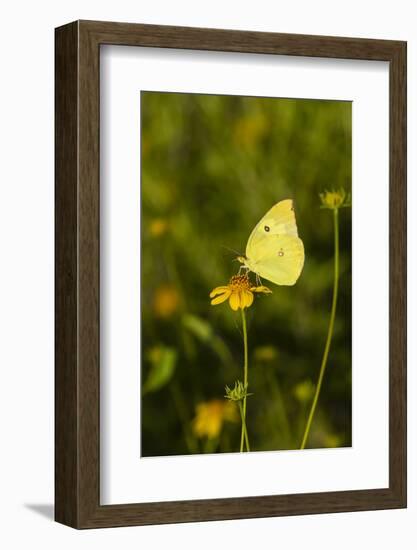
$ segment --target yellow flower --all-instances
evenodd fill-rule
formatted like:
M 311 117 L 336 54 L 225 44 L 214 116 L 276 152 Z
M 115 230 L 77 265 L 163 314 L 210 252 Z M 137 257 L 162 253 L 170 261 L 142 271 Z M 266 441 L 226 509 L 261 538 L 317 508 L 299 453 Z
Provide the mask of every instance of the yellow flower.
M 293 391 L 296 398 L 302 403 L 306 403 L 310 401 L 313 397 L 315 388 L 314 384 L 309 380 L 305 380 L 300 382 L 295 386 Z
M 162 318 L 168 318 L 174 314 L 178 309 L 180 305 L 180 296 L 177 290 L 173 286 L 169 285 L 163 285 L 158 288 L 155 292 L 153 303 L 153 308 L 156 316 Z
M 154 237 L 159 237 L 163 235 L 166 231 L 168 228 L 168 222 L 165 220 L 161 218 L 154 218 L 150 223 L 149 228 L 150 234 Z
M 271 293 L 272 291 L 265 286 L 253 286 L 251 283 L 247 274 L 243 275 L 236 275 L 231 278 L 229 284 L 227 285 L 217 287 L 210 293 L 211 305 L 217 305 L 229 299 L 229 304 L 232 310 L 236 311 L 240 308 L 243 309 L 251 306 L 254 299 L 254 293 Z
M 264 346 L 260 346 L 255 349 L 254 353 L 254 357 L 256 361 L 261 362 L 269 362 L 273 361 L 278 358 L 278 354 L 277 350 L 274 346 L 266 345 Z
M 206 437 L 213 440 L 219 436 L 225 421 L 235 422 L 239 420 L 239 417 L 235 405 L 230 401 L 226 401 L 215 399 L 210 401 L 199 403 L 196 407 L 196 415 L 192 422 L 193 433 L 199 438 Z
M 342 439 L 339 435 L 335 434 L 326 434 L 323 439 L 324 439 L 324 445 L 328 448 L 336 448 L 341 446 L 342 444 Z
M 319 194 L 322 203 L 321 208 L 333 209 L 334 210 L 339 208 L 351 206 L 351 199 L 349 193 L 348 195 L 342 187 L 338 190 L 328 191 Z
M 248 148 L 252 147 L 262 139 L 269 131 L 269 120 L 261 113 L 253 113 L 237 120 L 234 130 L 234 139 L 237 144 Z

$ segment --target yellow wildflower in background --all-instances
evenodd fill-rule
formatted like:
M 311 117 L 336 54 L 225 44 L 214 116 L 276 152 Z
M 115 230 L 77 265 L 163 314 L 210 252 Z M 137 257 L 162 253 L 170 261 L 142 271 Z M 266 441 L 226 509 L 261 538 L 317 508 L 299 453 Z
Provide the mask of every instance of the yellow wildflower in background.
M 295 396 L 300 402 L 305 403 L 309 402 L 312 398 L 314 394 L 315 388 L 314 384 L 309 380 L 303 380 L 294 387 L 293 392 Z
M 161 236 L 167 231 L 168 227 L 168 223 L 165 219 L 161 218 L 154 218 L 150 223 L 149 228 L 150 234 L 154 237 L 159 237 Z
M 259 346 L 255 349 L 254 353 L 254 357 L 255 361 L 260 362 L 269 362 L 273 361 L 278 358 L 278 353 L 277 349 L 273 346 L 269 345 Z
M 336 448 L 342 446 L 342 439 L 340 435 L 334 434 L 325 434 L 323 438 L 325 447 L 330 448 Z
M 239 418 L 235 404 L 233 402 L 216 399 L 199 403 L 196 407 L 196 415 L 192 422 L 193 433 L 200 438 L 206 437 L 210 439 L 216 439 L 220 434 L 225 421 L 236 422 L 240 419 Z
M 342 187 L 339 190 L 325 191 L 319 194 L 321 202 L 322 203 L 321 208 L 325 208 L 334 210 L 337 209 L 351 206 L 351 198 Z
M 170 285 L 162 285 L 156 289 L 154 296 L 153 302 L 153 306 L 154 312 L 157 317 L 164 318 L 168 318 L 174 314 L 178 310 L 180 306 L 180 296 L 178 292 L 174 286 Z
M 217 305 L 224 302 L 229 298 L 229 304 L 232 310 L 236 311 L 240 308 L 243 309 L 251 306 L 254 299 L 254 293 L 271 293 L 272 291 L 265 286 L 253 286 L 251 283 L 247 274 L 243 275 L 236 275 L 231 278 L 228 285 L 216 287 L 210 294 L 211 301 L 211 305 Z
M 239 145 L 248 148 L 252 147 L 258 143 L 269 131 L 269 122 L 263 113 L 253 113 L 253 114 L 244 116 L 236 121 L 234 129 L 234 140 Z

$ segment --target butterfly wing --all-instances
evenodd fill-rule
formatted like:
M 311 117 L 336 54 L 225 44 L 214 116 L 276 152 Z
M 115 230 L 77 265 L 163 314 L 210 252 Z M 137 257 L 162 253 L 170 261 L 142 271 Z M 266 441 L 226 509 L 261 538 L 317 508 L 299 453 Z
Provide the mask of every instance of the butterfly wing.
M 260 245 L 255 248 L 253 257 L 247 258 L 246 264 L 250 270 L 256 273 L 261 277 L 270 281 L 278 285 L 294 285 L 301 273 L 304 263 L 304 248 L 302 240 L 297 237 L 289 235 L 271 235 L 268 239 L 264 240 Z
M 264 278 L 278 285 L 294 285 L 300 275 L 304 264 L 304 249 L 303 242 L 298 238 L 298 234 L 292 200 L 285 200 L 274 205 L 260 221 L 250 235 L 246 249 L 246 264 L 249 269 Z
M 270 209 L 254 228 L 248 240 L 246 250 L 246 256 L 251 258 L 251 251 L 266 238 L 271 235 L 291 235 L 298 238 L 298 234 L 293 204 L 293 202 L 290 198 L 279 202 Z

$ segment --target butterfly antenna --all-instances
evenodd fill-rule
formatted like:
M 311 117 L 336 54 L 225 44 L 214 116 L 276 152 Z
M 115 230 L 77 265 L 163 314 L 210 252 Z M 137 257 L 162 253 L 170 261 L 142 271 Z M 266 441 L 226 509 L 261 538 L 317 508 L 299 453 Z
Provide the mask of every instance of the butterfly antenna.
M 241 256 L 243 255 L 239 252 L 233 249 L 223 245 L 221 245 L 222 247 L 223 248 L 227 250 L 228 252 L 236 254 L 237 256 Z

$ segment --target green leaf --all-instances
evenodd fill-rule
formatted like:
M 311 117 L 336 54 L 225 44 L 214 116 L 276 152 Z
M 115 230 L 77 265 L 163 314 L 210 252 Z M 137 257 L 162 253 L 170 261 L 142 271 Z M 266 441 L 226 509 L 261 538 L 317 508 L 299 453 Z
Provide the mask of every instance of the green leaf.
M 158 391 L 170 381 L 174 373 L 177 359 L 177 351 L 173 348 L 160 346 L 152 351 L 149 355 L 149 358 L 151 362 L 151 368 L 143 387 L 143 394 Z
M 210 324 L 204 320 L 194 315 L 185 314 L 182 319 L 184 326 L 200 340 L 203 342 L 209 342 L 213 336 L 213 332 L 212 328 Z
M 183 326 L 199 340 L 203 343 L 211 347 L 216 354 L 217 354 L 224 364 L 232 364 L 232 358 L 229 349 L 221 338 L 215 334 L 212 327 L 208 322 L 201 318 L 191 314 L 185 314 L 182 318 Z

